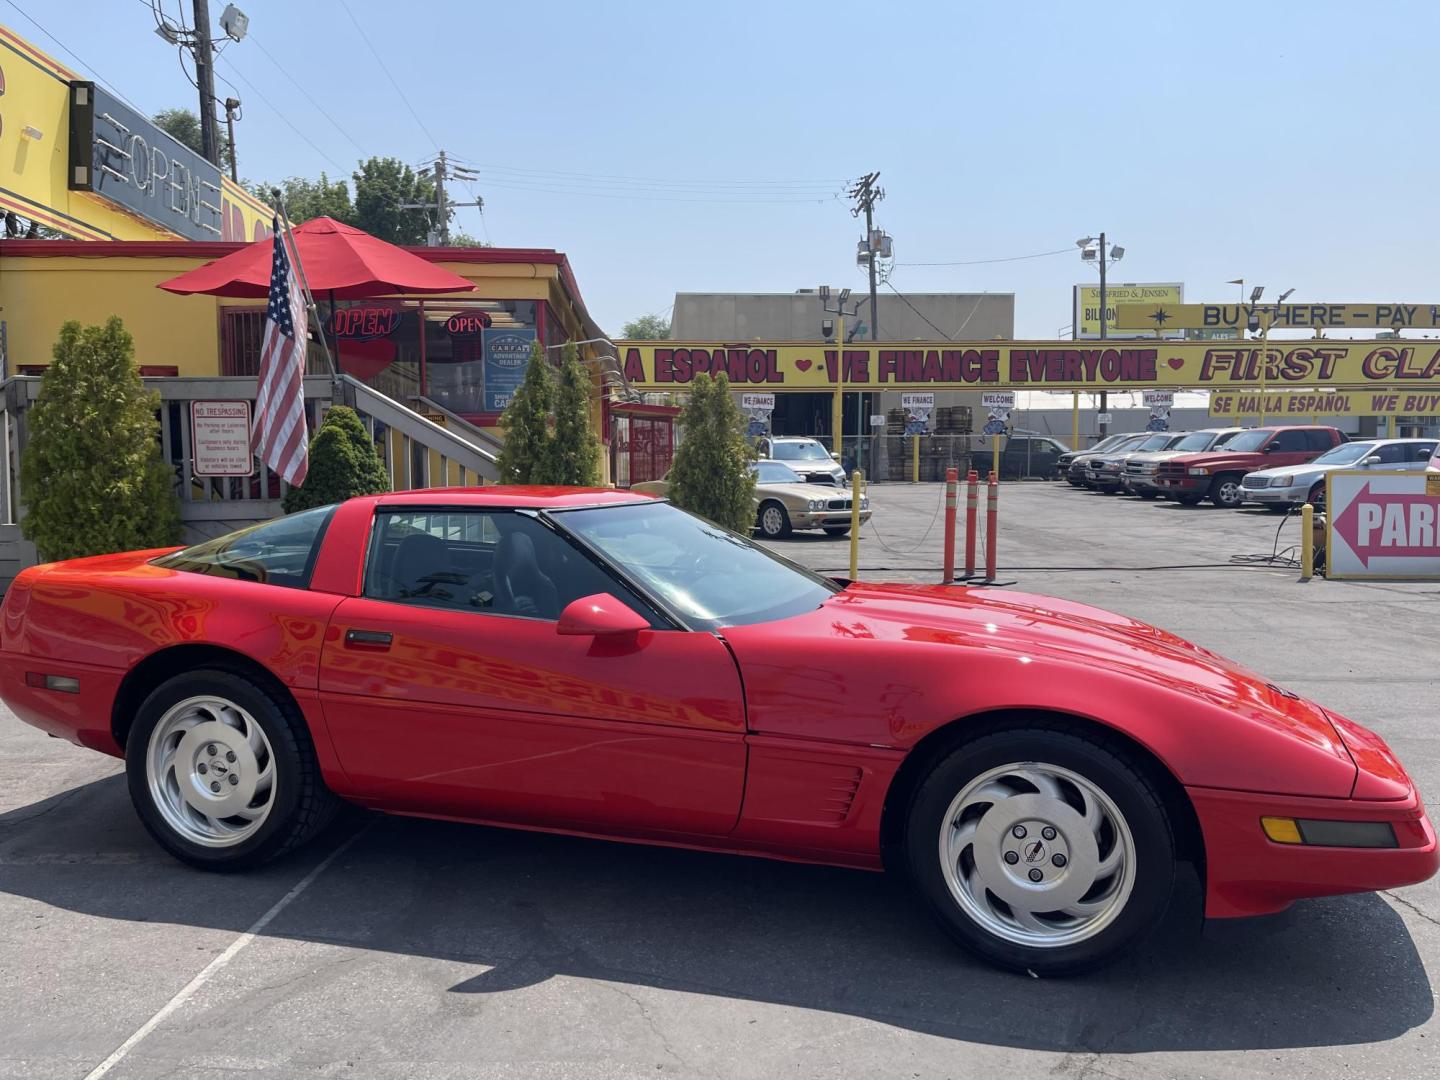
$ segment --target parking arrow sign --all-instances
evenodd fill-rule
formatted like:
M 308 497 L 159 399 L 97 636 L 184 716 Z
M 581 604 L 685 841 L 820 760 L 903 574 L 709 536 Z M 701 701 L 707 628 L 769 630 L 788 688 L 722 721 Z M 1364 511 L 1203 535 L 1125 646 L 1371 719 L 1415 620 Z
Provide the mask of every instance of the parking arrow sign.
M 1335 518 L 1334 531 L 1355 554 L 1363 566 L 1368 568 L 1370 560 L 1377 557 L 1410 558 L 1440 558 L 1440 504 L 1426 495 L 1373 491 L 1368 480 Z

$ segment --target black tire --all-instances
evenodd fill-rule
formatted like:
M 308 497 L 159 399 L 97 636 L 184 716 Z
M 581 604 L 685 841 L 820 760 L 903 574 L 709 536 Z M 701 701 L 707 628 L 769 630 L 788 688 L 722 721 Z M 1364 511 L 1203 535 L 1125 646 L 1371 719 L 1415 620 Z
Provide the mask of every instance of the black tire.
M 1215 506 L 1227 509 L 1238 509 L 1244 503 L 1244 494 L 1242 484 L 1242 473 L 1218 474 L 1211 482 L 1207 496 Z
M 833 538 L 845 537 L 850 531 L 850 526 L 845 525 L 843 526 L 826 526 L 822 528 L 825 534 Z
M 1320 481 L 1313 485 L 1310 490 L 1307 497 L 1309 503 L 1316 512 L 1323 512 L 1325 508 L 1325 481 Z
M 1059 725 L 997 731 L 964 744 L 936 764 L 916 792 L 907 818 L 905 844 L 908 867 L 919 892 L 942 926 L 958 943 L 999 967 L 1042 976 L 1072 975 L 1107 964 L 1159 925 L 1168 906 L 1174 885 L 1176 850 L 1173 826 L 1163 798 L 1122 742 Z M 1129 829 L 1134 844 L 1134 879 L 1130 894 L 1108 922 L 1092 935 L 1074 943 L 1042 946 L 1016 943 L 986 928 L 962 906 L 945 878 L 939 846 L 942 821 L 965 786 L 985 772 L 1013 763 L 1040 764 L 1067 769 L 1101 790 L 1115 804 Z
M 139 708 L 126 742 L 126 773 L 131 800 L 143 825 L 160 846 L 183 862 L 202 869 L 228 871 L 250 869 L 280 857 L 310 840 L 331 822 L 342 803 L 323 783 L 309 729 L 293 700 L 242 671 L 216 667 L 191 671 L 170 679 L 153 691 Z M 220 697 L 240 707 L 258 724 L 268 742 L 275 771 L 273 804 L 260 827 L 244 841 L 229 847 L 206 847 L 187 838 L 170 825 L 156 804 L 147 777 L 147 760 L 152 733 L 167 711 L 180 702 L 196 697 Z
M 788 513 L 783 504 L 774 500 L 767 500 L 761 504 L 757 513 L 757 528 L 766 539 L 778 539 L 790 535 L 792 529 Z
M 1197 506 L 1205 496 L 1197 494 L 1180 494 L 1173 497 L 1176 501 L 1182 505 L 1189 506 Z

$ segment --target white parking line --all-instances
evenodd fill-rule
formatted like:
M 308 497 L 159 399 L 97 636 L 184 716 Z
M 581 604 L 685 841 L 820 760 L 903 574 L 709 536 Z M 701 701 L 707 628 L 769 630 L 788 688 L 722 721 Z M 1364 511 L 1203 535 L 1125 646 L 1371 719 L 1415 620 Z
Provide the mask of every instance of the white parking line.
M 130 1036 L 108 1057 L 86 1076 L 84 1080 L 99 1080 L 118 1064 L 165 1019 L 180 1008 L 213 976 L 222 969 L 242 950 L 275 918 L 300 895 L 349 847 L 368 829 L 361 829 L 338 847 L 317 865 L 269 909 L 244 933 L 234 941 Z

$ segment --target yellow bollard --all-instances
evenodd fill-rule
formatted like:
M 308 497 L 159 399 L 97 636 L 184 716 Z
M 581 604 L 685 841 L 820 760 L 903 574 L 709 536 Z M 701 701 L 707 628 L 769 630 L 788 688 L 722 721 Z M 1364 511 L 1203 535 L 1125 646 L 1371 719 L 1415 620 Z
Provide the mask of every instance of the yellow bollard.
M 912 483 L 918 483 L 920 474 L 920 458 L 919 435 L 912 435 Z
M 1302 538 L 1301 547 L 1301 581 L 1308 581 L 1312 579 L 1314 567 L 1314 540 L 1313 529 L 1314 507 L 1308 502 L 1302 506 L 1301 515 Z
M 860 525 L 860 502 L 863 492 L 863 473 L 857 469 L 852 473 L 851 496 L 851 515 L 849 576 L 852 581 L 858 580 L 858 536 Z
M 992 436 L 992 464 L 991 473 L 998 479 L 1000 475 L 1000 448 L 999 435 Z

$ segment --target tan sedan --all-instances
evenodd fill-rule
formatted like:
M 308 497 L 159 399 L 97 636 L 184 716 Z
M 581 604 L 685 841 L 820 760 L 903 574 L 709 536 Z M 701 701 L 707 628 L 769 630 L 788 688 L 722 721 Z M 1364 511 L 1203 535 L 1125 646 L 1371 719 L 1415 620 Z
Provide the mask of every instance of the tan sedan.
M 795 529 L 822 529 L 828 536 L 843 536 L 849 532 L 851 524 L 851 492 L 849 488 L 807 483 L 785 463 L 772 460 L 762 460 L 751 464 L 758 477 L 754 492 L 757 515 L 756 526 L 764 537 L 773 539 L 785 536 Z M 634 484 L 630 489 L 636 492 L 661 497 L 668 495 L 668 477 L 661 480 Z M 859 519 L 863 523 L 869 520 L 871 513 L 867 496 L 861 495 Z

